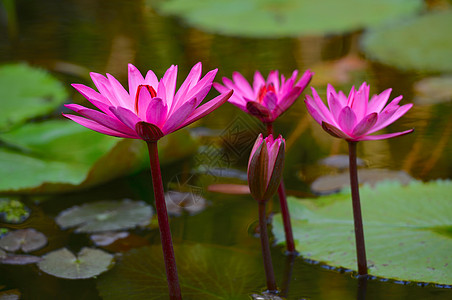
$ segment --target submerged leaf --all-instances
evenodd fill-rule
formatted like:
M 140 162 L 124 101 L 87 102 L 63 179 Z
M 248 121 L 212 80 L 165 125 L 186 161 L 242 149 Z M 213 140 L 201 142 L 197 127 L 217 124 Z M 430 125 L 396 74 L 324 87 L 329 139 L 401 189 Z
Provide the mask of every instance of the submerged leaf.
M 11 231 L 0 239 L 0 248 L 4 248 L 2 249 L 13 252 L 20 250 L 27 253 L 40 249 L 47 244 L 47 238 L 43 233 L 39 232 L 33 228 Z
M 410 20 L 392 24 L 366 33 L 363 37 L 363 43 L 364 51 L 371 57 L 383 63 L 405 69 L 409 69 L 436 72 L 439 71 L 448 72 L 452 71 L 452 40 L 450 37 L 450 28 L 452 28 L 452 9 L 447 11 L 424 14 L 424 15 Z
M 120 201 L 101 201 L 72 207 L 62 212 L 56 218 L 56 223 L 64 229 L 72 227 L 77 227 L 76 232 L 98 232 L 128 229 L 149 224 L 152 214 L 152 207 L 141 201 L 133 201 L 127 199 Z
M 411 14 L 418 11 L 422 6 L 422 1 L 416 0 L 401 0 L 397 1 L 387 0 L 376 1 L 372 0 L 346 0 L 338 2 L 333 0 L 304 1 L 296 0 L 211 0 L 174 0 L 162 1 L 150 0 L 153 6 L 161 13 L 180 17 L 192 25 L 207 31 L 230 35 L 254 37 L 271 37 L 294 36 L 331 33 L 340 33 L 360 29 L 364 27 L 376 25 L 388 20 Z
M 60 278 L 73 279 L 84 279 L 93 277 L 107 271 L 113 260 L 113 256 L 99 249 L 85 248 L 82 249 L 77 256 L 65 248 L 51 252 L 43 256 L 43 260 L 38 265 L 42 271 L 49 274 Z
M 358 172 L 359 184 L 368 184 L 373 186 L 379 182 L 389 180 L 399 182 L 403 184 L 407 184 L 414 179 L 403 171 L 395 171 L 383 169 L 359 169 Z M 321 194 L 328 194 L 338 192 L 344 188 L 350 186 L 350 176 L 348 171 L 339 174 L 331 175 L 327 175 L 317 178 L 311 185 L 311 189 L 314 193 Z
M 265 283 L 263 276 L 263 268 L 260 264 L 261 260 L 260 253 L 248 252 L 241 249 L 195 244 L 193 245 L 175 245 L 175 252 L 179 277 L 182 293 L 186 299 L 249 299 L 249 294 L 260 289 Z M 122 261 L 110 272 L 99 278 L 97 282 L 98 289 L 102 299 L 108 300 L 125 299 L 133 300 L 137 299 L 167 299 L 168 291 L 161 247 L 156 245 L 132 250 L 124 256 Z
M 7 253 L 0 249 L 0 264 L 21 265 L 37 263 L 37 262 L 41 261 L 41 258 L 37 256 L 29 255 L 11 254 Z
M 441 284 L 452 284 L 452 272 L 450 272 L 450 263 L 452 259 L 452 220 L 451 216 L 452 204 L 450 196 L 452 192 L 452 181 L 439 181 L 429 183 L 413 182 L 406 186 L 393 183 L 378 184 L 375 188 L 364 186 L 360 190 L 369 273 L 376 276 L 406 281 L 429 282 Z M 349 194 L 343 193 L 316 199 L 312 201 L 289 198 L 294 236 L 297 241 L 297 250 L 306 258 L 324 262 L 332 266 L 356 270 L 356 256 L 351 199 Z M 280 213 L 273 218 L 273 229 L 276 239 L 283 242 L 284 232 Z
M 40 69 L 31 67 L 24 64 L 9 64 L 0 66 L 0 131 L 4 131 L 10 127 L 31 118 L 43 115 L 52 111 L 65 101 L 68 95 L 62 84 L 56 79 L 45 71 Z

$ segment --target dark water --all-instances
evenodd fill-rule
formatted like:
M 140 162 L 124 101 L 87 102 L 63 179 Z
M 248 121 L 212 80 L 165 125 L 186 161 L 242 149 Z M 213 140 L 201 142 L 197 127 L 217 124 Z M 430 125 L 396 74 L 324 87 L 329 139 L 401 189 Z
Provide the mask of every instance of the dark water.
M 264 74 L 275 68 L 288 75 L 295 69 L 301 70 L 323 68 L 336 59 L 351 57 L 366 65 L 365 70 L 359 68 L 348 82 L 337 85 L 345 90 L 365 80 L 371 84 L 371 93 L 377 93 L 389 87 L 393 88 L 392 98 L 403 93 L 406 104 L 414 98 L 413 83 L 427 75 L 417 72 L 405 72 L 365 60 L 358 46 L 359 32 L 342 35 L 271 39 L 257 39 L 235 38 L 209 34 L 184 26 L 174 19 L 159 16 L 141 1 L 69 1 L 36 1 L 18 0 L 16 8 L 17 23 L 13 26 L 0 25 L 0 62 L 22 61 L 50 70 L 65 83 L 79 82 L 89 84 L 88 72 L 110 73 L 123 82 L 127 80 L 127 63 L 133 62 L 140 70 L 153 69 L 159 77 L 172 64 L 178 64 L 181 79 L 196 62 L 202 61 L 204 71 L 219 67 L 218 79 L 237 70 L 249 79 L 257 68 Z M 404 117 L 390 127 L 388 132 L 416 127 L 415 134 L 392 140 L 359 143 L 358 154 L 370 167 L 405 171 L 414 178 L 424 180 L 452 178 L 452 148 L 450 140 L 452 129 L 452 103 L 433 105 L 417 105 Z M 298 258 L 293 262 L 289 261 L 280 247 L 273 247 L 272 252 L 279 285 L 290 299 L 452 299 L 452 291 L 431 286 L 423 287 L 372 280 L 364 287 L 348 272 L 341 272 Z M 223 195 L 205 191 L 208 184 L 225 182 L 244 183 L 234 175 L 234 179 L 205 176 L 195 182 L 203 191 L 210 204 L 205 211 L 193 216 L 186 214 L 172 219 L 171 226 L 175 243 L 194 242 L 259 250 L 259 240 L 252 235 L 257 219 L 257 208 L 251 197 Z M 275 131 L 283 134 L 288 140 L 285 174 L 287 188 L 296 195 L 309 195 L 309 184 L 323 172 L 316 170 L 316 161 L 329 155 L 347 153 L 346 143 L 331 138 L 322 132 L 308 117 L 302 101 L 298 101 L 286 114 L 275 123 Z M 90 243 L 87 237 L 60 231 L 52 220 L 60 211 L 75 204 L 96 200 L 131 198 L 152 202 L 149 173 L 146 171 L 87 191 L 48 197 L 42 204 L 34 204 L 34 198 L 28 198 L 27 202 L 33 209 L 32 219 L 19 227 L 34 227 L 51 237 L 49 245 L 36 255 L 65 246 L 75 249 Z M 59 279 L 42 273 L 34 266 L 0 266 L 0 287 L 19 289 L 24 299 L 100 299 L 95 279 L 74 281 Z M 199 127 L 214 129 L 227 136 L 228 129 L 238 126 L 250 134 L 249 140 L 252 144 L 252 134 L 260 130 L 259 124 L 231 105 L 227 104 L 198 123 Z M 237 145 L 231 137 L 219 141 L 226 147 L 230 142 L 229 157 L 226 167 L 245 171 L 250 143 Z M 176 175 L 185 176 L 198 164 L 193 157 L 163 167 L 164 184 L 168 186 Z M 137 245 L 158 244 L 158 231 L 154 230 L 143 235 Z M 318 80 L 315 76 L 312 84 L 322 92 L 324 77 L 321 71 Z M 218 138 L 206 136 L 202 141 L 207 145 L 212 142 L 218 143 Z M 82 98 L 73 92 L 74 102 Z M 278 210 L 276 201 L 272 208 Z

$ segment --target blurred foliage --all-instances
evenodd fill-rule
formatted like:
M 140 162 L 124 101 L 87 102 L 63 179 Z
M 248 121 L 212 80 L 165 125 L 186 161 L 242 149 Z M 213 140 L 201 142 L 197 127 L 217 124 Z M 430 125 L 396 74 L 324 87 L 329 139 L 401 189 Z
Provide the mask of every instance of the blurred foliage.
M 333 0 L 310 1 L 288 0 L 212 0 L 208 1 L 204 0 L 193 1 L 175 0 L 164 1 L 158 0 L 148 0 L 155 9 L 162 14 L 178 16 L 182 18 L 191 25 L 207 31 L 228 35 L 266 38 L 275 37 L 309 35 L 316 35 L 328 33 L 341 33 L 379 24 L 388 20 L 395 19 L 418 12 L 423 6 L 423 1 L 405 0 L 394 1 L 390 0 L 379 1 L 371 0 L 346 0 L 338 2 Z
M 20 200 L 12 198 L 0 198 L 0 221 L 8 223 L 20 223 L 24 221 L 28 218 L 30 214 L 29 210 Z
M 420 17 L 393 23 L 383 27 L 368 31 L 363 37 L 362 43 L 364 51 L 373 59 L 377 60 L 385 64 L 405 69 L 433 72 L 452 72 L 452 41 L 449 28 L 452 28 L 452 10 L 445 10 L 447 11 L 434 12 L 426 14 Z

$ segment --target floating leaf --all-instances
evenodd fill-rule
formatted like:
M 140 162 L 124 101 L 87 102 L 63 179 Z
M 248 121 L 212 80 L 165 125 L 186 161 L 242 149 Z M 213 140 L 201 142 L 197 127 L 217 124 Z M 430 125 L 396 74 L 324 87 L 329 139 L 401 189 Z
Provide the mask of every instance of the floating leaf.
M 2 249 L 13 252 L 20 250 L 27 253 L 40 249 L 47 244 L 47 238 L 43 233 L 39 232 L 32 228 L 23 229 L 10 232 L 4 236 L 0 240 L 0 248 L 4 248 Z
M 401 0 L 397 1 L 387 0 L 378 1 L 372 0 L 346 0 L 342 1 L 326 0 L 313 1 L 287 0 L 195 0 L 188 1 L 182 0 L 173 0 L 161 1 L 151 0 L 152 5 L 161 13 L 180 17 L 193 26 L 212 32 L 230 35 L 254 37 L 271 37 L 294 36 L 333 33 L 341 33 L 379 24 L 385 21 L 412 14 L 422 8 L 422 1 L 410 0 Z
M 452 209 L 452 202 L 450 196 L 452 192 L 452 181 L 439 181 L 429 183 L 413 182 L 406 186 L 393 183 L 380 184 L 373 188 L 364 185 L 360 190 L 369 273 L 376 276 L 406 281 L 429 282 L 441 284 L 452 284 L 452 272 L 450 272 L 450 263 L 452 259 L 452 219 L 450 213 Z M 297 250 L 306 258 L 324 262 L 332 266 L 356 270 L 356 253 L 352 212 L 351 197 L 347 192 L 336 195 L 328 196 L 311 201 L 289 198 L 294 236 L 297 242 Z M 284 240 L 284 232 L 280 213 L 273 218 L 273 232 L 279 241 Z
M 97 232 L 118 230 L 134 228 L 139 225 L 142 226 L 149 224 L 152 214 L 152 207 L 141 201 L 133 201 L 127 199 L 120 201 L 101 201 L 72 207 L 62 212 L 56 218 L 56 223 L 64 229 L 72 227 L 77 227 L 76 232 Z
M 262 270 L 260 252 L 249 252 L 235 248 L 219 247 L 196 244 L 194 245 L 175 245 L 175 252 L 182 295 L 188 299 L 249 299 L 248 294 L 254 291 L 258 291 L 265 283 Z M 167 299 L 168 291 L 161 247 L 158 245 L 131 250 L 126 254 L 113 270 L 98 279 L 97 284 L 100 295 L 104 300 L 127 299 L 131 300 L 140 299 Z
M 84 279 L 93 277 L 107 271 L 113 260 L 113 256 L 99 249 L 83 248 L 76 256 L 66 248 L 63 248 L 49 253 L 43 256 L 43 260 L 38 264 L 39 268 L 44 272 L 60 278 L 73 279 Z
M 403 171 L 396 171 L 381 169 L 359 169 L 358 172 L 359 184 L 367 184 L 374 185 L 379 182 L 388 180 L 395 181 L 399 182 L 403 184 L 407 184 L 414 179 Z M 339 174 L 331 175 L 327 175 L 320 177 L 314 181 L 311 185 L 311 189 L 314 193 L 321 194 L 328 194 L 338 192 L 344 188 L 350 186 L 350 176 L 348 171 Z
M 105 232 L 91 235 L 91 239 L 95 244 L 97 246 L 107 246 L 119 239 L 123 239 L 129 236 L 129 233 L 125 231 L 121 231 L 123 232 Z
M 145 151 L 145 146 L 142 141 L 134 140 L 124 140 L 100 134 L 92 131 L 71 121 L 48 121 L 43 123 L 27 124 L 17 129 L 0 135 L 0 139 L 7 143 L 0 148 L 0 192 L 53 192 L 73 190 L 94 185 L 128 173 L 141 166 Z
M 20 265 L 31 264 L 41 261 L 41 258 L 37 256 L 27 255 L 9 254 L 0 249 L 0 264 Z
M 334 155 L 327 157 L 319 161 L 319 164 L 334 168 L 341 169 L 345 169 L 349 167 L 349 156 L 347 155 Z M 358 158 L 357 159 L 357 165 L 359 166 L 363 166 L 366 164 L 365 163 L 362 159 Z
M 413 87 L 415 94 L 414 102 L 417 104 L 434 104 L 451 101 L 452 99 L 452 76 L 444 76 L 440 77 L 435 77 L 425 78 L 415 83 Z
M 0 198 L 0 220 L 7 223 L 21 223 L 29 217 L 30 213 L 28 208 L 20 201 L 16 199 L 8 198 Z
M 207 201 L 200 194 L 194 193 L 174 191 L 171 190 L 165 193 L 165 198 L 167 209 L 169 214 L 177 216 L 180 216 L 185 209 L 189 214 L 193 215 L 200 212 L 204 210 L 207 205 Z
M 403 23 L 396 23 L 366 33 L 363 38 L 363 43 L 364 51 L 371 57 L 383 63 L 405 69 L 409 69 L 435 72 L 439 71 L 452 72 L 452 40 L 450 37 L 450 28 L 452 28 L 452 10 L 430 13 Z
M 66 91 L 60 82 L 43 70 L 31 67 L 24 64 L 10 64 L 1 66 L 0 67 L 0 131 L 4 131 L 13 125 L 31 118 L 43 115 L 52 111 L 66 100 L 68 96 Z
M 16 289 L 12 290 L 0 291 L 0 300 L 19 300 L 21 295 L 20 291 Z
M 240 184 L 213 184 L 208 186 L 208 191 L 226 194 L 243 195 L 249 195 L 250 193 L 249 187 L 248 185 Z

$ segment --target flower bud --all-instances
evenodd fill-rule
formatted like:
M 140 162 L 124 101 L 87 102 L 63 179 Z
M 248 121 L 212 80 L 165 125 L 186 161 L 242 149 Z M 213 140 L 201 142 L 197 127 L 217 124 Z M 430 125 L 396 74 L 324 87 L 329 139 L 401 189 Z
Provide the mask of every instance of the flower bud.
M 269 200 L 272 195 L 276 192 L 280 184 L 284 162 L 285 140 L 280 136 L 276 139 L 271 135 L 264 139 L 261 133 L 257 139 L 251 152 L 251 153 L 248 165 L 248 181 L 251 194 L 256 201 L 263 202 Z

